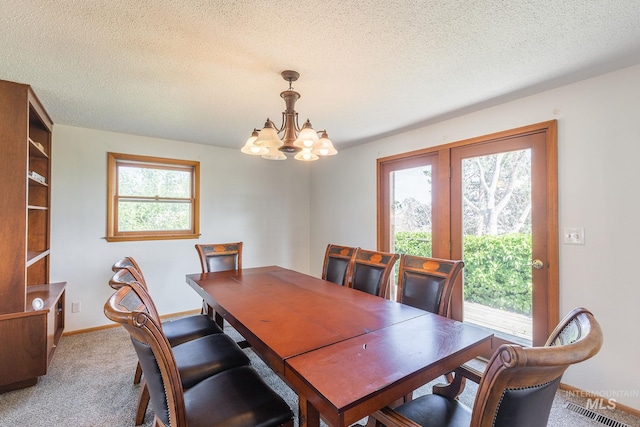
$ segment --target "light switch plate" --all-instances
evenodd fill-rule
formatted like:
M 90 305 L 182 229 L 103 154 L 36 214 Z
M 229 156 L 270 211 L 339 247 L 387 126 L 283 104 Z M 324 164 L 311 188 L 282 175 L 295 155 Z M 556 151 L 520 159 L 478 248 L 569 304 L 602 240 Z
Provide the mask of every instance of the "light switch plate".
M 568 244 L 581 245 L 585 245 L 584 238 L 584 228 L 564 228 L 563 235 L 563 243 Z

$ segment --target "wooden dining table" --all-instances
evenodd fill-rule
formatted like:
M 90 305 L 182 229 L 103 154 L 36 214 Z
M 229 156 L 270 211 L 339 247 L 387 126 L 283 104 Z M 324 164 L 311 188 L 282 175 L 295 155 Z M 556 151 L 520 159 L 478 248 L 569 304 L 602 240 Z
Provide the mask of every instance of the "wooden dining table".
M 299 426 L 318 427 L 321 419 L 333 427 L 348 426 L 479 355 L 490 348 L 493 334 L 482 329 L 281 267 L 271 266 L 231 271 L 186 275 L 186 281 L 221 318 L 225 320 L 245 338 L 255 352 L 299 395 Z

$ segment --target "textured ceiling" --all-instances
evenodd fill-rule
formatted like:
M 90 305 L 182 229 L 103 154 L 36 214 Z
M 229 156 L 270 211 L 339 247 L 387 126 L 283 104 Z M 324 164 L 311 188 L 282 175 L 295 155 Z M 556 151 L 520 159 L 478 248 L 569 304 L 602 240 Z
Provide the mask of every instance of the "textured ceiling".
M 284 103 L 278 94 L 289 86 L 278 74 L 285 69 L 298 70 L 302 77 L 292 85 L 302 96 L 296 106 L 301 122 L 309 117 L 316 129 L 326 129 L 338 149 L 477 108 L 640 63 L 640 0 L 417 1 L 405 0 L 194 1 L 162 0 L 62 0 L 56 1 L 2 0 L 0 7 L 0 79 L 31 84 L 55 123 L 239 148 L 255 127 L 261 127 L 268 116 L 279 126 Z

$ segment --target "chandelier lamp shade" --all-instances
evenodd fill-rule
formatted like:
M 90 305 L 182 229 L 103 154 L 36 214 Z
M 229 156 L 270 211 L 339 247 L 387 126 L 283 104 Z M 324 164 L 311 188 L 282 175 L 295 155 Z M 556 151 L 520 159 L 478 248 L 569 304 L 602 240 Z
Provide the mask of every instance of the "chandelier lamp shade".
M 287 158 L 286 154 L 294 155 L 294 159 L 302 161 L 314 161 L 322 157 L 334 155 L 338 153 L 334 147 L 325 130 L 319 131 L 314 130 L 309 119 L 300 127 L 298 123 L 298 114 L 295 110 L 295 103 L 300 98 L 300 94 L 292 89 L 292 82 L 299 78 L 299 72 L 288 70 L 281 72 L 283 79 L 289 82 L 289 88 L 279 95 L 284 99 L 286 108 L 282 115 L 282 124 L 279 129 L 268 117 L 261 131 L 255 129 L 240 151 L 246 154 L 260 156 L 265 159 L 274 160 L 283 160 Z

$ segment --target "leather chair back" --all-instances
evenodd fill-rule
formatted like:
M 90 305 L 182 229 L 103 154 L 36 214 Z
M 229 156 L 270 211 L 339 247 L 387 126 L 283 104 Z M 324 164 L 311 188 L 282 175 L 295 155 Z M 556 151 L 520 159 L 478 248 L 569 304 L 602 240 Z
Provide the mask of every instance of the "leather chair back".
M 399 256 L 398 254 L 357 249 L 355 258 L 349 281 L 349 286 L 355 289 L 374 295 L 385 297 L 387 289 L 388 280 L 394 264 Z
M 146 287 L 146 282 L 141 270 L 138 264 L 133 257 L 127 257 L 122 258 L 114 263 L 112 266 L 112 271 L 117 272 L 123 268 L 130 267 L 136 271 L 137 271 L 139 275 L 137 280 Z
M 177 393 L 169 378 L 174 377 L 174 384 L 181 384 L 178 369 L 169 343 L 163 333 L 160 323 L 150 314 L 148 304 L 152 303 L 149 296 L 141 285 L 135 281 L 124 285 L 114 293 L 104 306 L 104 313 L 111 320 L 124 326 L 129 333 L 145 377 L 155 415 L 167 426 L 177 424 L 175 420 L 180 416 L 178 408 L 182 408 L 182 416 L 184 420 L 184 401 L 182 393 Z
M 401 255 L 399 265 L 397 301 L 408 305 L 450 318 L 450 302 L 454 285 L 464 265 L 463 261 L 457 261 L 406 255 Z
M 142 274 L 132 267 L 124 267 L 117 271 L 112 277 L 109 282 L 109 284 L 112 288 L 117 290 L 128 285 L 134 286 L 136 294 L 141 294 L 145 297 L 144 301 L 140 300 L 141 305 L 147 314 L 154 318 L 157 323 L 161 326 L 161 320 L 155 305 L 148 292 L 148 289 L 145 284 L 141 282 Z M 133 295 L 130 295 L 130 298 L 135 299 Z M 142 290 L 137 290 L 139 286 Z
M 203 273 L 212 272 L 232 270 L 242 270 L 242 242 L 235 243 L 213 244 L 196 244 L 195 246 L 200 258 Z
M 344 286 L 348 284 L 347 283 L 356 254 L 357 248 L 337 245 L 329 244 L 326 249 L 323 266 L 322 279 Z

